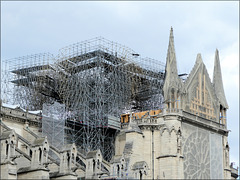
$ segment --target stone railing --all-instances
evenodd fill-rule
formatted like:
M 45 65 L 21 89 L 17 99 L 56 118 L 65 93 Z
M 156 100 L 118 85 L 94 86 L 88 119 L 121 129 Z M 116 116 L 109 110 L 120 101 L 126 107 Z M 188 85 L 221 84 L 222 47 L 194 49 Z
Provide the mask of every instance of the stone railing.
M 173 113 L 182 114 L 182 109 L 170 108 L 167 109 L 163 112 L 169 113 Z
M 26 118 L 24 119 L 28 118 L 30 120 L 34 121 L 38 121 L 39 119 L 40 116 L 41 118 L 40 112 L 39 114 L 37 110 L 36 112 L 31 111 L 27 111 L 23 109 L 19 108 L 18 109 L 14 109 L 7 107 L 2 106 L 1 109 L 2 113 L 6 113 L 4 114 L 9 115 L 21 118 Z
M 138 119 L 134 120 L 138 123 L 136 124 L 157 124 L 158 123 L 158 119 L 154 118 L 144 118 L 142 119 Z
M 40 113 L 35 113 L 32 111 L 24 111 L 23 109 L 17 108 L 19 109 L 14 109 L 7 107 L 1 106 L 1 114 L 5 117 L 10 117 L 11 119 L 20 121 L 24 123 L 27 119 L 31 125 L 37 125 L 37 126 L 41 125 L 42 121 L 41 122 L 41 117 Z
M 208 125 L 226 130 L 226 126 L 213 120 L 210 120 L 205 118 L 180 109 L 172 108 L 168 108 L 170 109 L 163 109 L 161 113 L 160 114 L 151 116 L 152 115 L 144 116 L 143 118 L 139 118 L 133 117 L 133 121 L 136 121 L 138 125 L 143 124 L 156 124 L 160 123 L 159 117 L 169 115 L 175 115 L 179 116 L 184 117 L 185 120 L 190 121 L 193 123 L 196 123 L 204 125 Z M 121 123 L 121 129 L 125 129 L 127 128 L 129 123 Z

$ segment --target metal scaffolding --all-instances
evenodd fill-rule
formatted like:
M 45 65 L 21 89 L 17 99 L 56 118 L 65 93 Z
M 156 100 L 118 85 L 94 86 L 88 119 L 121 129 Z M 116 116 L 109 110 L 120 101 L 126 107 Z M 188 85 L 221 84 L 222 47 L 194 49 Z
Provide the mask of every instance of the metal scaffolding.
M 60 49 L 58 55 L 54 56 L 50 54 L 43 54 L 28 56 L 11 60 L 5 61 L 6 79 L 8 79 L 3 86 L 3 94 L 8 94 L 7 101 L 16 104 L 20 104 L 23 108 L 27 108 L 32 110 L 43 109 L 43 104 L 52 104 L 56 102 L 64 105 L 61 111 L 61 117 L 65 117 L 65 143 L 75 142 L 81 151 L 86 152 L 100 148 L 106 160 L 110 160 L 114 152 L 114 141 L 116 132 L 120 129 L 120 115 L 130 110 L 134 112 L 155 109 L 161 109 L 163 100 L 162 91 L 165 65 L 158 61 L 148 58 L 142 58 L 135 52 L 131 49 L 114 42 L 113 42 L 100 37 L 74 44 Z

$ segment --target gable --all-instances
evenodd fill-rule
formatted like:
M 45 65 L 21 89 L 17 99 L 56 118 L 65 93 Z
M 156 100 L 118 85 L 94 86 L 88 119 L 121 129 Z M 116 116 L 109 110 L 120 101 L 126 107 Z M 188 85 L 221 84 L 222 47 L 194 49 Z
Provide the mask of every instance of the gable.
M 196 63 L 187 80 L 185 83 L 185 89 L 187 93 L 187 101 L 188 103 L 186 108 L 185 106 L 185 109 L 193 114 L 200 116 L 207 119 L 217 121 L 218 117 L 218 107 L 217 98 L 215 93 L 210 79 L 206 68 L 199 55 L 198 55 Z

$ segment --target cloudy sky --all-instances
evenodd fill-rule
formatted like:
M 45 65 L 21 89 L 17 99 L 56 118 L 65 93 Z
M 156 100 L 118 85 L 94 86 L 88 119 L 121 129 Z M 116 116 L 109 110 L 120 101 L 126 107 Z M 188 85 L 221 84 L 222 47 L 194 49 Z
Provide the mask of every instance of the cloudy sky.
M 32 54 L 44 52 L 58 53 L 58 49 L 74 43 L 100 36 L 119 43 L 131 48 L 143 57 L 150 57 L 165 62 L 166 58 L 169 36 L 170 27 L 172 26 L 174 30 L 174 39 L 179 73 L 189 73 L 196 59 L 197 53 L 201 53 L 204 62 L 212 80 L 215 49 L 219 50 L 224 85 L 226 97 L 230 108 L 228 111 L 228 129 L 232 130 L 229 134 L 230 154 L 230 160 L 236 162 L 236 166 L 239 166 L 239 2 L 235 1 L 230 2 L 220 1 L 209 2 L 205 1 L 201 2 L 163 2 L 159 1 L 147 2 L 128 2 L 124 1 L 120 2 L 72 2 L 56 1 L 48 2 L 45 1 L 41 2 L 1 2 L 1 59 L 7 59 Z

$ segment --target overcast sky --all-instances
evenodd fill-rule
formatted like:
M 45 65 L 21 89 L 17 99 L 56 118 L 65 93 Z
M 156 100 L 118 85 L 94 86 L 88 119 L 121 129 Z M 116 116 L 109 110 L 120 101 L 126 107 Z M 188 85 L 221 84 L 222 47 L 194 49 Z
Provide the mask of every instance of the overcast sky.
M 229 105 L 228 116 L 228 129 L 232 130 L 229 134 L 230 154 L 230 160 L 236 162 L 236 166 L 239 166 L 239 2 L 229 2 L 219 1 L 209 2 L 205 1 L 201 2 L 163 2 L 159 1 L 147 2 L 105 2 L 101 1 L 97 2 L 70 2 L 58 1 L 48 2 L 44 1 L 42 2 L 1 2 L 1 59 L 7 59 L 32 54 L 46 52 L 57 54 L 59 49 L 68 45 L 78 42 L 96 37 L 101 36 L 129 47 L 141 55 L 141 57 L 148 57 L 156 59 L 165 63 L 169 38 L 170 27 L 172 26 L 174 31 L 174 39 L 179 73 L 189 73 L 194 65 L 196 59 L 197 53 L 201 53 L 204 62 L 212 80 L 215 49 L 218 47 L 222 69 L 222 74 L 226 97 Z

